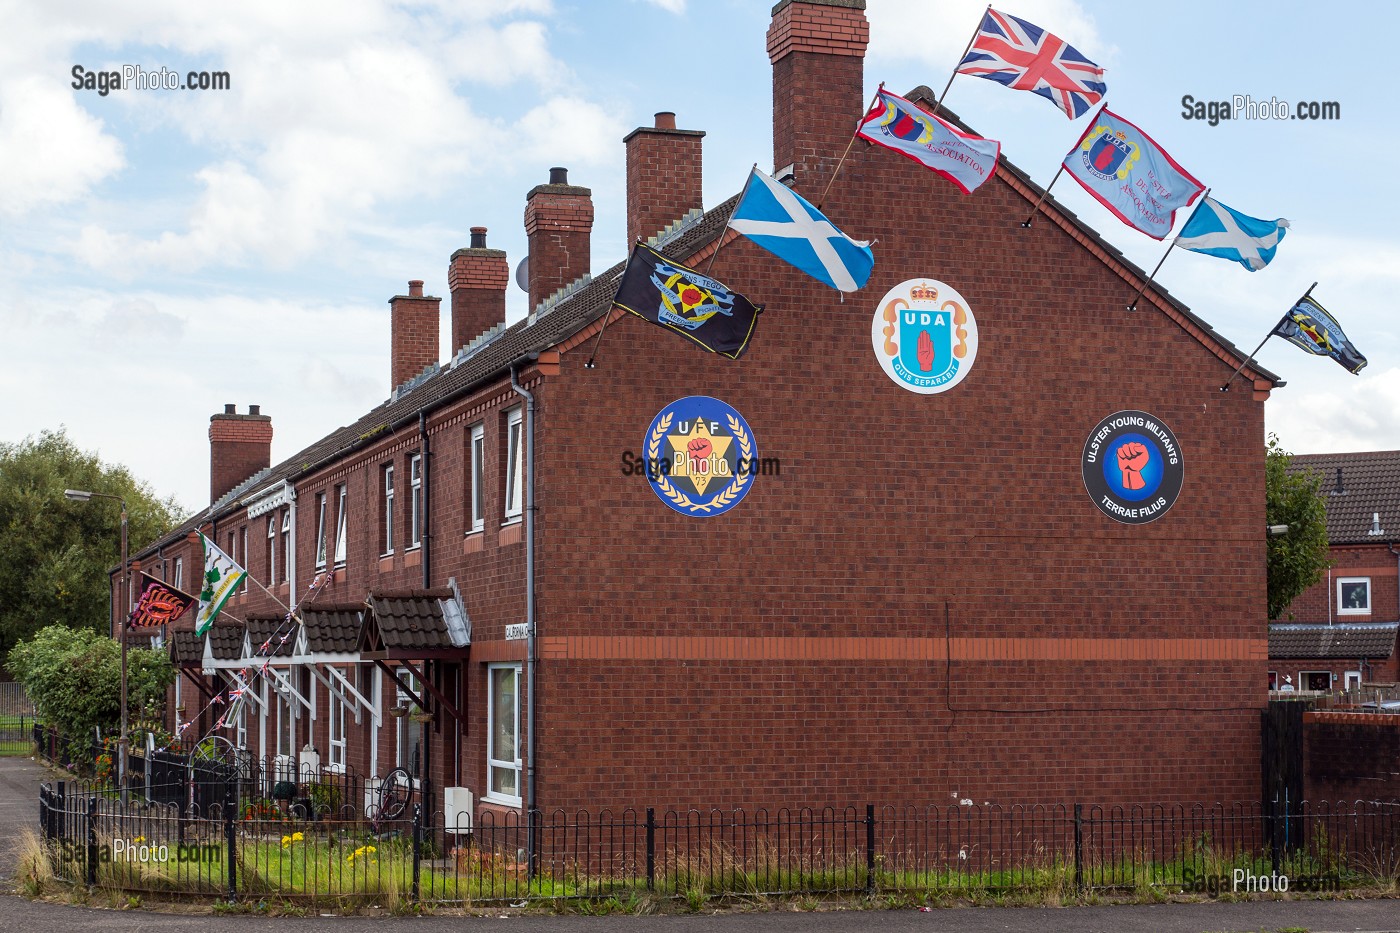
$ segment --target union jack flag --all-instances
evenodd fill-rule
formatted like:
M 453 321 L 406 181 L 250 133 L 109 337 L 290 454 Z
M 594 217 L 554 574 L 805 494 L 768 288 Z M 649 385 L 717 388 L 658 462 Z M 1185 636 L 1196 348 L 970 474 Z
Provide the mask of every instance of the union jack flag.
M 1063 40 L 1036 26 L 1018 18 L 989 8 L 983 19 L 971 48 L 957 68 L 957 72 L 994 80 L 1014 89 L 1027 90 L 1049 99 L 1072 119 L 1081 115 L 1106 95 L 1103 70 Z

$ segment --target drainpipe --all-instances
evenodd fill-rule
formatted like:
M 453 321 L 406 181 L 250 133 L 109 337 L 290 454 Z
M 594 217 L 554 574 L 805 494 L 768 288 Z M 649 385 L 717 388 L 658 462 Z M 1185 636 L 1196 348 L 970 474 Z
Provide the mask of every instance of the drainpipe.
M 511 366 L 511 388 L 525 399 L 526 408 L 525 429 L 525 526 L 527 645 L 527 728 L 526 745 L 527 767 L 527 818 L 533 823 L 537 803 L 536 792 L 535 715 L 535 680 L 537 657 L 535 584 L 535 458 L 534 451 L 535 397 L 519 384 L 517 367 Z M 533 873 L 535 838 L 532 830 L 528 837 L 529 857 L 527 864 Z

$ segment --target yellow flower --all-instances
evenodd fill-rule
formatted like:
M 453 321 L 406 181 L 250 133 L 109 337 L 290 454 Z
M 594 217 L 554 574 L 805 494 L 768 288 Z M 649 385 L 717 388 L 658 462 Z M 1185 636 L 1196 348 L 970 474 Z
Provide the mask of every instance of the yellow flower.
M 298 831 L 293 834 L 292 837 L 292 842 L 299 842 L 303 841 L 304 837 L 302 832 Z
M 132 841 L 137 844 L 141 843 L 145 841 L 145 836 L 138 836 Z

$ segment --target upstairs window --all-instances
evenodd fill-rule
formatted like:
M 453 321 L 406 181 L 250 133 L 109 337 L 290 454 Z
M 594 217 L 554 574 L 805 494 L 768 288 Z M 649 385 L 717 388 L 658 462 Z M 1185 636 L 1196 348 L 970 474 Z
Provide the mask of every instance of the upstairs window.
M 347 553 L 347 519 L 348 492 L 346 484 L 336 487 L 338 500 L 336 541 L 334 553 L 334 558 L 337 568 L 345 565 Z
M 484 529 L 484 425 L 479 424 L 472 427 L 470 433 L 470 481 L 469 498 L 471 508 L 469 529 L 472 533 Z
M 506 443 L 507 454 L 505 476 L 505 505 L 504 516 L 506 521 L 520 519 L 523 509 L 523 492 L 522 409 L 517 406 L 506 413 Z
M 422 465 L 421 454 L 413 454 L 410 458 L 409 464 L 410 480 L 410 503 L 409 548 L 418 547 L 421 543 L 422 521 Z
M 315 567 L 319 570 L 325 568 L 327 555 L 326 550 L 326 497 L 324 493 L 317 493 L 316 498 L 317 517 L 316 522 L 316 556 Z
M 282 570 L 281 582 L 288 582 L 290 579 L 293 557 L 291 546 L 291 511 L 288 507 L 282 511 L 281 526 Z
M 1337 615 L 1350 615 L 1371 614 L 1370 577 L 1343 577 L 1336 579 Z
M 384 466 L 382 473 L 383 505 L 383 544 L 382 555 L 389 555 L 394 553 L 394 526 L 395 508 L 394 466 L 391 464 Z
M 267 519 L 266 531 L 267 541 L 266 578 L 270 587 L 280 581 L 277 574 L 278 567 L 277 554 L 279 548 L 278 533 L 278 517 L 274 514 Z

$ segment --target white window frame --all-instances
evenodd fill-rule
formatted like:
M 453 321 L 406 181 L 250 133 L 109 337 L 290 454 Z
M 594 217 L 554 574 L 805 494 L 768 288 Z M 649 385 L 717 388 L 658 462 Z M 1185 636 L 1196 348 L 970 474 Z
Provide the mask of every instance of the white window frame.
M 249 566 L 249 542 L 248 527 L 245 523 L 240 529 L 241 551 L 241 559 L 240 564 L 246 571 Z M 249 588 L 249 574 L 245 573 L 242 582 L 240 592 L 247 593 Z
M 422 519 L 422 458 L 421 453 L 414 453 L 409 459 L 410 503 L 409 539 L 407 549 L 413 549 L 421 546 Z
M 334 551 L 335 566 L 339 568 L 344 566 L 346 562 L 347 546 L 347 528 L 348 484 L 341 484 L 336 487 L 338 501 L 336 543 Z
M 274 739 L 275 755 L 279 758 L 294 758 L 296 753 L 296 722 L 293 705 L 296 701 L 291 697 L 285 697 L 279 692 L 273 691 L 277 701 L 273 704 L 277 714 L 274 733 Z M 283 745 L 284 733 L 283 728 L 284 724 L 287 744 L 285 751 Z
M 523 512 L 523 484 L 524 480 L 523 447 L 523 407 L 517 406 L 506 412 L 506 460 L 505 469 L 504 524 L 521 520 Z
M 394 478 L 395 474 L 394 465 L 391 463 L 384 466 L 382 472 L 382 485 L 384 509 L 383 513 L 384 529 L 382 556 L 392 555 L 394 551 L 394 543 L 395 495 Z
M 277 513 L 273 513 L 267 519 L 268 575 L 267 585 L 272 586 L 279 582 L 277 571 L 278 567 L 277 553 L 279 548 L 278 529 L 279 525 Z
M 1358 670 L 1349 670 L 1343 672 L 1343 687 L 1344 691 L 1350 692 L 1354 690 L 1359 690 L 1362 682 L 1362 672 Z
M 248 746 L 247 713 L 249 703 L 245 700 L 240 700 L 234 719 L 233 727 L 235 748 L 246 750 Z
M 1337 611 L 1337 615 L 1368 615 L 1372 613 L 1371 581 L 1370 577 L 1338 577 L 1335 581 L 1335 595 Z M 1343 602 L 1343 587 L 1349 585 L 1354 586 L 1358 584 L 1364 585 L 1365 599 L 1365 606 L 1360 608 L 1345 606 Z
M 315 567 L 319 570 L 325 568 L 327 563 L 326 530 L 326 514 L 327 498 L 325 493 L 316 493 L 317 511 L 317 529 L 316 560 Z
M 346 765 L 347 739 L 347 715 L 348 711 L 344 696 L 337 690 L 329 690 L 327 700 L 328 739 L 327 768 L 343 771 Z
M 395 764 L 408 772 L 417 787 L 420 780 L 423 754 L 422 744 L 423 726 L 406 715 L 398 718 L 395 740 Z M 408 706 L 411 711 L 415 707 L 414 699 L 394 680 L 396 705 Z M 398 668 L 409 688 L 422 695 L 422 687 L 416 676 L 403 668 Z M 418 743 L 417 756 L 412 754 L 414 741 Z
M 1326 670 L 1300 670 L 1297 687 L 1301 691 L 1312 691 L 1316 689 L 1308 685 L 1308 679 L 1310 675 L 1321 674 L 1327 674 L 1329 685 L 1326 689 L 1330 691 L 1335 683 L 1335 679 L 1330 671 Z
M 173 585 L 175 589 L 183 590 L 183 565 L 182 558 L 177 556 L 174 561 Z
M 488 690 L 487 759 L 486 791 L 482 799 L 517 806 L 523 802 L 520 794 L 523 769 L 523 761 L 521 757 L 520 726 L 520 694 L 522 666 L 518 663 L 488 664 L 487 675 Z M 496 671 L 511 671 L 513 675 L 514 761 L 493 758 L 496 731 Z M 495 777 L 498 772 L 510 772 L 514 774 L 516 794 L 510 795 L 495 790 Z
M 469 533 L 483 531 L 484 525 L 484 424 L 476 424 L 470 428 L 470 483 L 469 498 L 471 511 Z
M 1274 670 L 1268 670 L 1268 676 L 1270 683 L 1270 690 L 1278 690 L 1282 685 L 1282 679 L 1278 671 Z
M 283 557 L 283 569 L 281 582 L 286 582 L 290 580 L 293 556 L 291 550 L 291 509 L 285 507 L 282 511 L 281 528 L 281 545 Z

